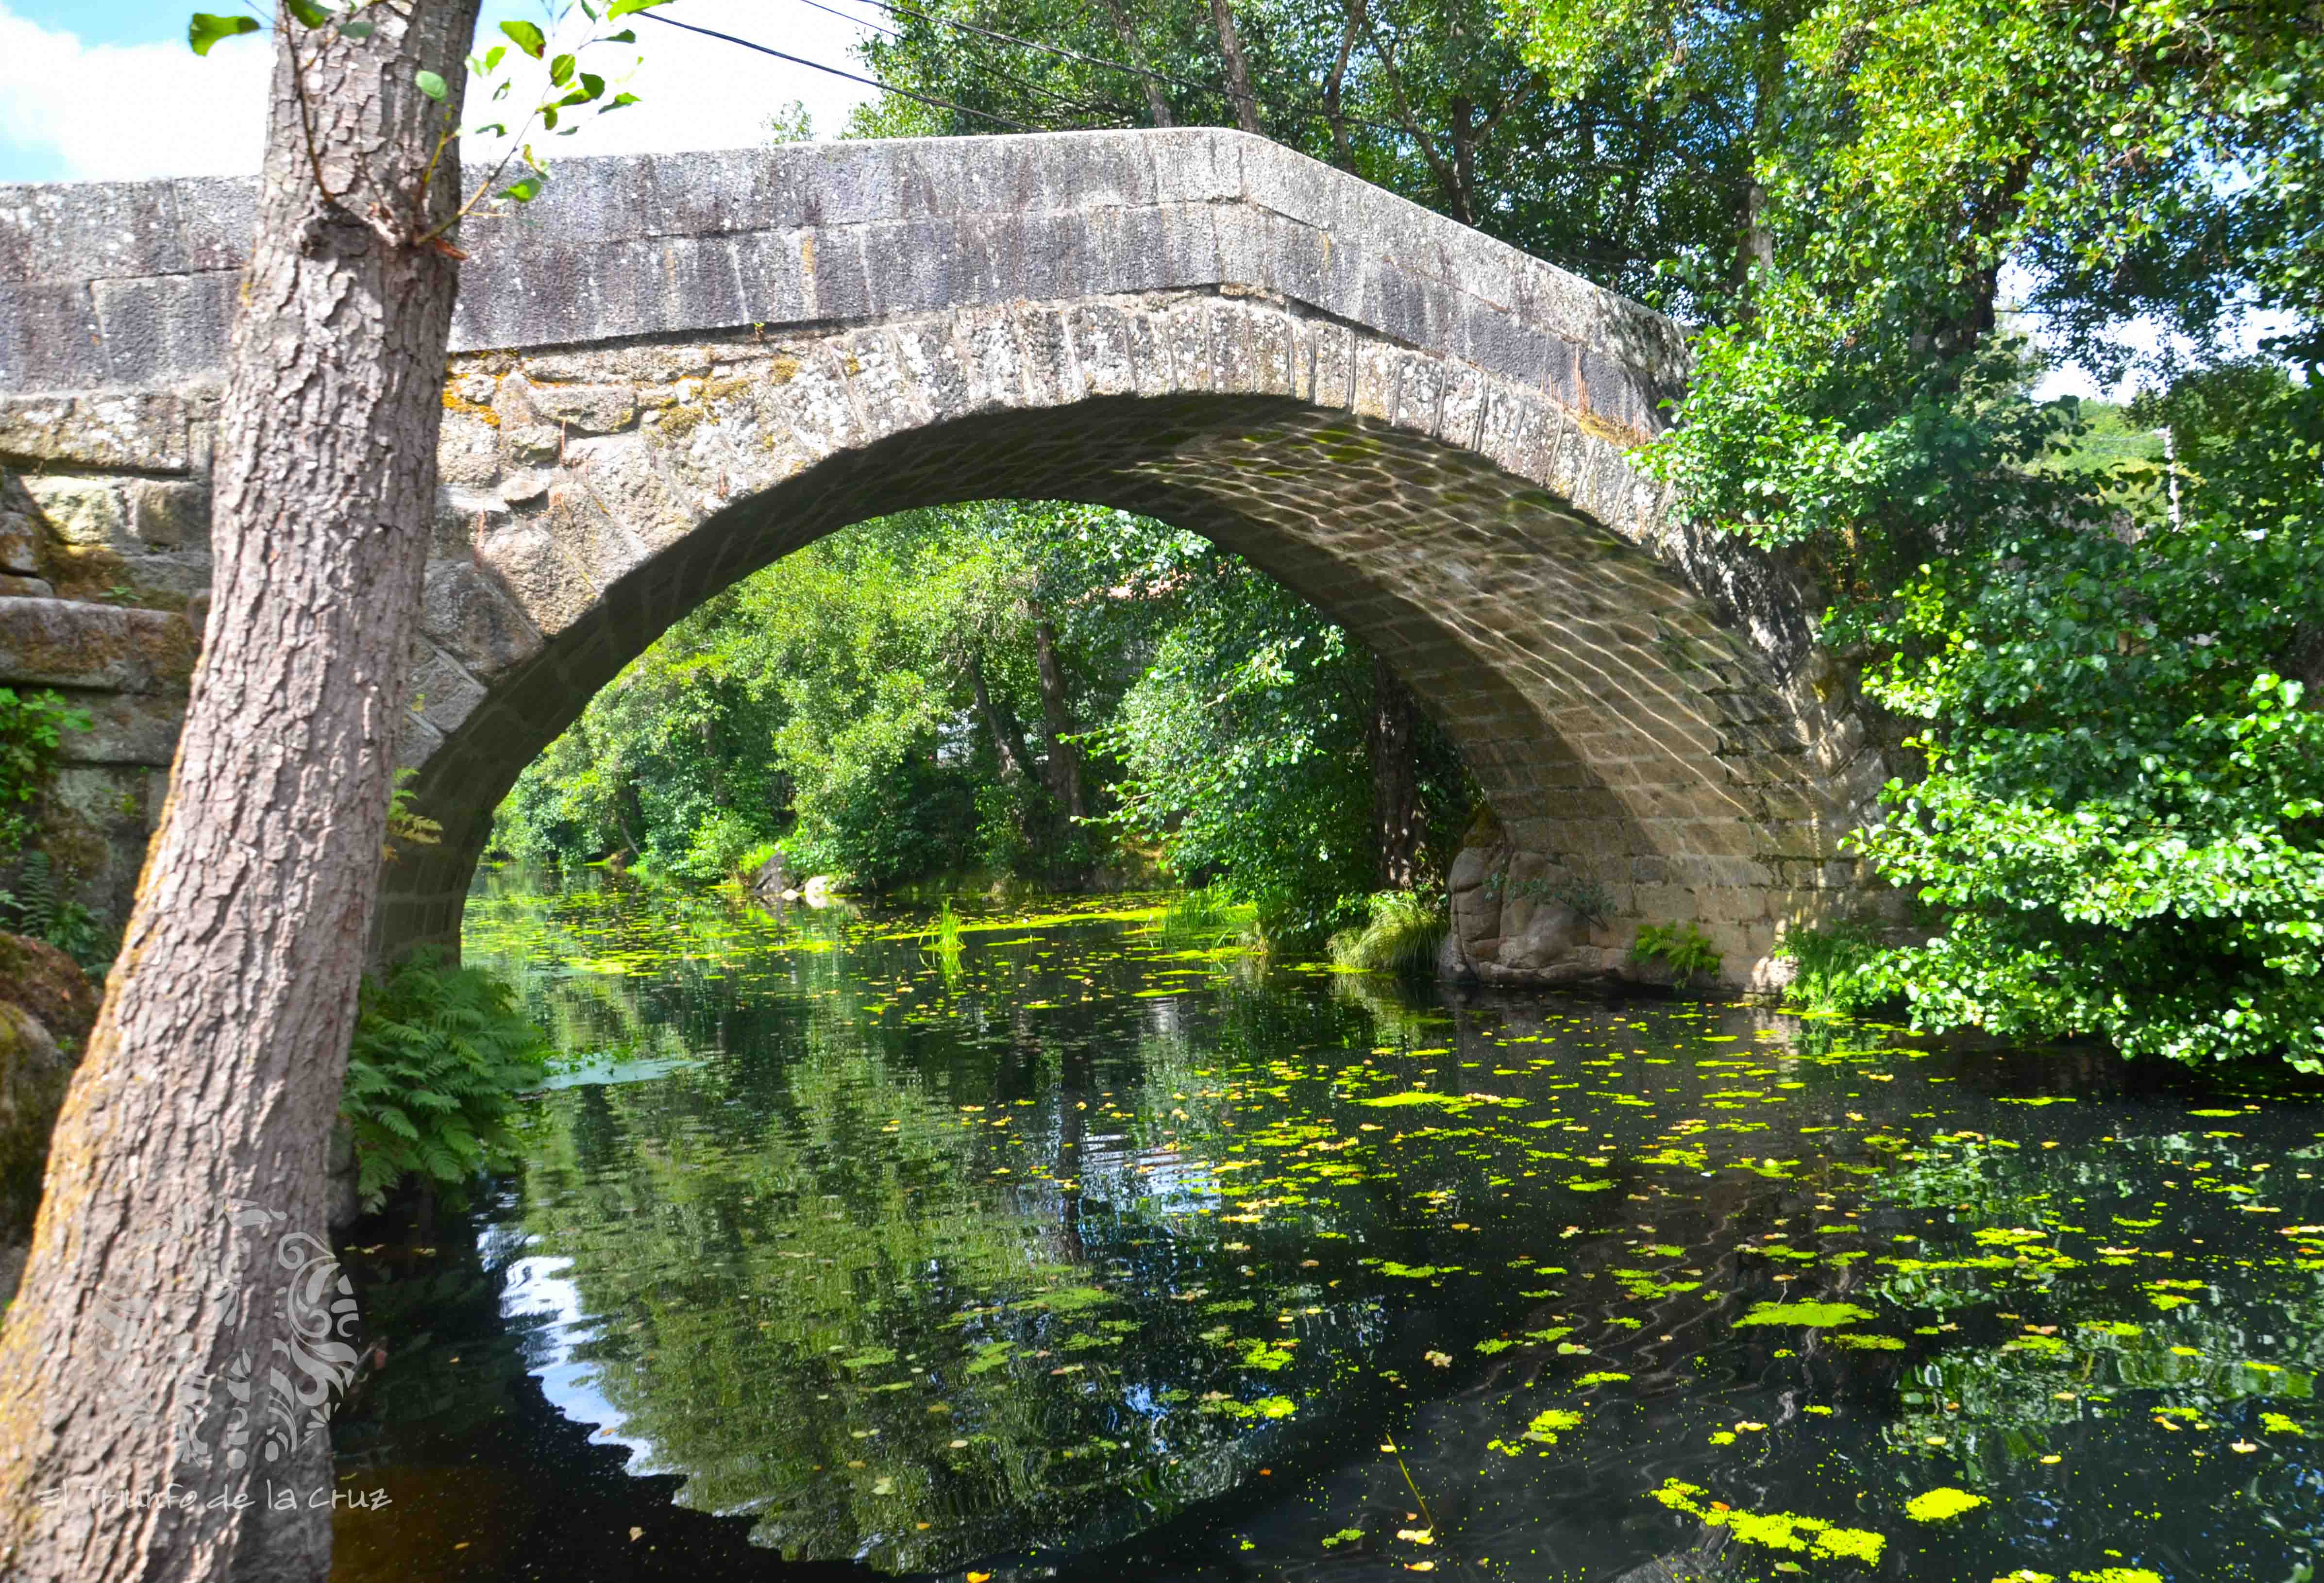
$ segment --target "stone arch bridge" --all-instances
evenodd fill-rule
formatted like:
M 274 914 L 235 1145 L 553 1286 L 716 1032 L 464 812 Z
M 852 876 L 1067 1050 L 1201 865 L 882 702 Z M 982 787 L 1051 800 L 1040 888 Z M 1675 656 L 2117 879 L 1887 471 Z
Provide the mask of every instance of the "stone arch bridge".
M 836 528 L 902 509 L 985 497 L 1067 498 L 1130 509 L 1209 536 L 1293 587 L 1388 659 L 1460 746 L 1498 815 L 1500 834 L 1463 854 L 1453 884 L 1466 963 L 1487 980 L 1548 982 L 1617 968 L 1642 923 L 1697 920 L 1738 985 L 1764 980 L 1780 927 L 1832 907 L 1856 882 L 1835 846 L 1885 775 L 1836 678 L 1812 648 L 1802 592 L 1760 557 L 1689 534 L 1628 457 L 1682 383 L 1684 349 L 1668 319 L 1267 141 L 1221 130 L 1185 130 L 808 145 L 760 152 L 571 161 L 530 209 L 475 232 L 445 391 L 438 504 L 404 754 L 445 842 L 390 865 L 376 927 L 381 949 L 453 936 L 494 806 L 522 767 L 666 626 L 716 589 Z M 207 471 L 227 327 L 253 209 L 250 183 L 208 179 L 0 189 L 0 682 L 63 686 L 100 721 L 71 747 L 52 841 L 103 910 L 121 914 L 164 778 L 207 588 Z M 1584 920 L 1554 897 L 1577 881 L 1602 888 L 1609 916 Z

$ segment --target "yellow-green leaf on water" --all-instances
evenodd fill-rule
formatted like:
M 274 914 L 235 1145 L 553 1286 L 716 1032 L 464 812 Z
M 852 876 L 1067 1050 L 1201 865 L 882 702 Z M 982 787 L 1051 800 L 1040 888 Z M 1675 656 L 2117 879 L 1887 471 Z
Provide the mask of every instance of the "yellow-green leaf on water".
M 1733 1323 L 1737 1326 L 1777 1325 L 1831 1328 L 1850 1324 L 1875 1317 L 1872 1311 L 1851 1303 L 1839 1302 L 1798 1302 L 1784 1303 L 1760 1303 Z
M 1924 1523 L 1939 1522 L 1956 1517 L 1988 1503 L 1986 1497 L 1950 1486 L 1939 1486 L 1910 1498 L 1905 1505 L 1906 1515 L 1914 1521 Z

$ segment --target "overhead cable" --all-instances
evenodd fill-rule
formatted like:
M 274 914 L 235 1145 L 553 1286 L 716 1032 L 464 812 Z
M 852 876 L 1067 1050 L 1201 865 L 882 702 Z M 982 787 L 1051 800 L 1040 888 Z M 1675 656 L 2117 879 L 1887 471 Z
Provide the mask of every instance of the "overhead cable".
M 1099 57 L 938 15 L 894 0 L 860 0 L 862 4 L 888 13 L 970 33 L 1004 43 L 1132 76 L 1141 77 L 1204 94 L 1222 95 L 1226 90 L 1219 86 L 1202 83 L 1149 68 Z M 1412 129 L 1355 115 L 1342 115 L 1340 121 L 1406 141 L 1413 137 Z M 1292 109 L 1292 115 L 1329 124 L 1334 119 L 1325 109 Z M 802 0 L 824 11 L 833 9 L 814 0 Z M 869 27 L 860 18 L 847 17 Z M 1117 113 L 1130 114 L 1117 106 Z
M 967 106 L 790 54 L 757 42 L 694 24 L 675 21 L 654 9 L 634 13 L 668 25 L 718 40 L 889 93 L 893 93 L 936 107 L 979 117 L 1019 131 L 1037 132 L 1042 129 L 1013 118 Z
M 1136 119 L 1135 113 L 1126 106 L 1103 102 L 1074 98 L 996 67 L 987 66 L 993 75 L 1068 108 L 1078 111 L 1099 111 L 1131 121 Z M 885 28 L 817 0 L 798 0 L 802 4 L 833 16 L 901 41 L 906 36 L 893 29 Z

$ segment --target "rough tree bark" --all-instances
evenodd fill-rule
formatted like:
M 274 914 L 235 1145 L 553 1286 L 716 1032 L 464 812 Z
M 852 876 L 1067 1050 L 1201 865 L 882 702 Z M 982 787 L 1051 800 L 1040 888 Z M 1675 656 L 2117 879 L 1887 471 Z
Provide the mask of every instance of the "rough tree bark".
M 1231 97 L 1235 112 L 1239 129 L 1256 135 L 1261 133 L 1255 95 L 1252 88 L 1247 60 L 1240 42 L 1230 0 L 1210 0 L 1210 6 L 1226 67 Z
M 1372 665 L 1373 703 L 1367 735 L 1374 792 L 1374 824 L 1381 856 L 1381 883 L 1387 890 L 1411 891 L 1419 886 L 1421 868 L 1421 825 L 1413 746 L 1416 700 L 1388 663 L 1376 656 Z
M 327 1565 L 330 1510 L 305 1507 L 303 1485 L 328 1467 L 307 1430 L 328 1403 L 301 1363 L 332 1372 L 337 1282 L 322 1284 L 321 1338 L 301 1278 L 331 1274 L 322 1242 L 325 1149 L 343 1078 L 378 868 L 432 499 L 454 261 L 412 240 L 456 212 L 456 161 L 425 191 L 421 178 L 447 112 L 415 86 L 423 68 L 445 78 L 456 109 L 478 0 L 396 0 L 364 11 L 376 32 L 356 41 L 292 28 L 280 37 L 255 237 L 232 335 L 215 468 L 215 595 L 171 787 L 99 1018 L 58 1125 L 24 1287 L 0 1339 L 0 1575 L 21 1580 L 209 1579 L 244 1574 L 320 1578 Z M 300 1511 L 269 1523 L 263 1478 L 301 1483 Z M 278 1370 L 296 1411 L 274 1419 Z M 247 1396 L 247 1424 L 232 1422 L 237 1385 Z M 197 1503 L 145 1501 L 171 1486 Z

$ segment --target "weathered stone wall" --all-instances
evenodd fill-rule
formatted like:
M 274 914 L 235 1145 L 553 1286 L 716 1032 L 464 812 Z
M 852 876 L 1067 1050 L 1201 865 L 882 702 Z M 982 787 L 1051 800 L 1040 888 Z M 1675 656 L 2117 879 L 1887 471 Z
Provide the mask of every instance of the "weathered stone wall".
M 408 756 L 447 842 L 392 868 L 379 920 L 382 947 L 452 936 L 493 807 L 516 774 L 643 645 L 711 592 L 825 532 L 882 512 L 975 497 L 1065 497 L 1122 506 L 1207 534 L 1288 584 L 1388 658 L 1462 747 L 1499 816 L 1497 844 L 1464 858 L 1460 966 L 1491 978 L 1552 979 L 1617 966 L 1641 921 L 1700 920 L 1738 984 L 1764 975 L 1778 927 L 1846 897 L 1855 879 L 1834 845 L 1882 775 L 1835 679 L 1816 668 L 1799 593 L 1763 558 L 1681 532 L 1624 452 L 1649 434 L 1684 370 L 1676 331 L 1655 315 L 1287 151 L 1233 133 L 1191 131 L 820 146 L 749 154 L 573 161 L 543 203 L 480 240 L 464 281 Z M 0 457 L 39 557 L 26 573 L 82 594 L 104 576 L 150 605 L 198 599 L 208 415 L 232 279 L 232 183 L 161 183 L 138 188 L 0 189 Z M 1587 884 L 1609 898 L 1602 925 L 1536 918 L 1547 888 Z M 0 600 L 0 655 L 31 605 Z

